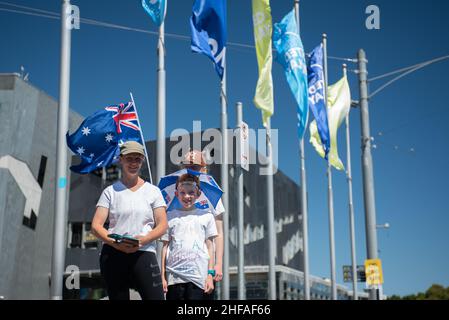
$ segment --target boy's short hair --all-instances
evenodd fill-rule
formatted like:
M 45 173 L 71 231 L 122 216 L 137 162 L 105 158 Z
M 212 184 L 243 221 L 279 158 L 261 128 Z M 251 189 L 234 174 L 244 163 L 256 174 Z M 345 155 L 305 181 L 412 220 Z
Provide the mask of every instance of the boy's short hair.
M 181 175 L 177 180 L 176 185 L 176 190 L 177 190 L 179 185 L 182 184 L 187 184 L 196 186 L 199 190 L 200 186 L 200 181 L 198 177 L 198 176 L 186 173 L 186 174 Z

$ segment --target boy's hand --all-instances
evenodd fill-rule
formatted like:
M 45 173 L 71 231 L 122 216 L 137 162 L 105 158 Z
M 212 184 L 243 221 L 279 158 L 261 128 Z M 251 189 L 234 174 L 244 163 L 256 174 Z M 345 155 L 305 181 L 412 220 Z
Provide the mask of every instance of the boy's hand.
M 168 284 L 164 276 L 162 279 L 163 292 L 166 293 L 168 292 Z
M 215 276 L 213 280 L 217 282 L 220 282 L 222 279 L 223 275 L 222 268 L 221 264 L 218 264 L 214 266 L 215 274 Z
M 207 294 L 210 294 L 214 289 L 213 279 L 212 275 L 208 274 L 208 275 L 206 279 L 204 292 Z

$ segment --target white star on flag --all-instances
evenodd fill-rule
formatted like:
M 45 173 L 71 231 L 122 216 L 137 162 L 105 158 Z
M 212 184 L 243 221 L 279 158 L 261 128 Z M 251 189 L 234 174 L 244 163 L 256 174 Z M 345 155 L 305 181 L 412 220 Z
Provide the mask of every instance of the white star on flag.
M 82 132 L 82 134 L 87 136 L 91 133 L 91 129 L 87 127 L 83 127 Z
M 103 161 L 100 161 L 97 165 L 97 167 L 100 167 L 102 165 Z
M 113 139 L 113 138 L 112 134 L 108 133 L 105 138 L 107 142 L 111 142 Z
M 94 158 L 94 153 L 92 153 L 88 156 L 91 158 Z
M 77 152 L 80 156 L 81 155 L 85 152 L 85 150 L 81 145 L 79 148 L 78 146 Z

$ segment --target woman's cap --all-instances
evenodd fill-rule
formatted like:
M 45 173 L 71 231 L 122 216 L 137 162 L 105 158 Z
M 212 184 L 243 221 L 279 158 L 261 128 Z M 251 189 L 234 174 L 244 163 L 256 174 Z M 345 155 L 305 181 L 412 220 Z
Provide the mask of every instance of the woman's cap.
M 203 167 L 207 165 L 204 159 L 202 152 L 197 150 L 191 150 L 185 154 L 182 161 L 180 162 L 184 165 L 196 165 L 203 166 Z
M 126 142 L 120 146 L 120 154 L 122 155 L 126 155 L 132 153 L 137 153 L 142 155 L 145 156 L 145 154 L 143 146 L 139 143 L 135 141 L 128 141 Z

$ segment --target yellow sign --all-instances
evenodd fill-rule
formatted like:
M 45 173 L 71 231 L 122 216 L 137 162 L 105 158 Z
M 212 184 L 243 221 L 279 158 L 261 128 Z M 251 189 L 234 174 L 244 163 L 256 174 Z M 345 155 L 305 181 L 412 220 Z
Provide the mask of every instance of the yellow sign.
M 380 285 L 383 283 L 383 279 L 381 261 L 380 259 L 367 259 L 369 260 L 365 260 L 365 264 L 366 284 L 369 286 L 375 286 Z

